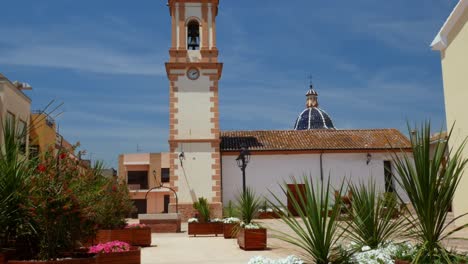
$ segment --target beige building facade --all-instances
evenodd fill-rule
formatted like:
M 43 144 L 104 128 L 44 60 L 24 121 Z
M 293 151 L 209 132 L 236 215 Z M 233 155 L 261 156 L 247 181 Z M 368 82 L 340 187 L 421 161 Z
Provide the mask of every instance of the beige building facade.
M 137 209 L 136 214 L 132 217 L 136 218 L 138 214 L 149 214 L 168 213 L 170 199 L 175 197 L 173 192 L 166 187 L 170 187 L 170 170 L 169 153 L 135 153 L 133 154 L 123 154 L 119 156 L 119 164 L 118 177 L 120 181 L 125 181 L 128 185 L 132 199 Z
M 449 144 L 453 147 L 458 147 L 468 135 L 468 117 L 466 108 L 468 97 L 468 0 L 460 0 L 431 44 L 432 49 L 440 51 L 441 55 L 442 73 L 443 79 L 447 126 L 450 129 L 454 123 L 455 127 Z M 455 196 L 453 203 L 453 209 L 456 217 L 468 212 L 468 172 L 465 172 Z M 468 218 L 465 218 L 457 222 L 457 224 L 467 223 Z M 468 158 L 468 148 L 464 149 L 464 157 Z
M 0 118 L 1 122 L 0 139 L 0 145 L 3 145 L 3 124 L 8 121 L 12 122 L 13 121 L 19 131 L 26 131 L 29 127 L 30 123 L 30 119 L 31 99 L 22 91 L 31 89 L 31 87 L 24 83 L 12 82 L 0 73 Z M 22 147 L 23 153 L 27 156 L 29 147 L 29 138 L 28 133 L 25 132 Z

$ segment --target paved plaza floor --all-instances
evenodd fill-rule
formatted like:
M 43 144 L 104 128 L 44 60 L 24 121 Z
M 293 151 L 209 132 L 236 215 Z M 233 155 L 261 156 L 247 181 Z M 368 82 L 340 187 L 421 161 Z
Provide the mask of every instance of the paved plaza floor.
M 300 256 L 300 252 L 293 246 L 273 237 L 274 233 L 273 230 L 289 231 L 288 227 L 279 220 L 261 220 L 260 223 L 268 228 L 268 250 L 264 251 L 243 251 L 238 247 L 236 239 L 225 239 L 221 236 L 205 236 L 189 237 L 187 233 L 187 223 L 182 223 L 182 233 L 159 234 L 154 232 L 152 235 L 152 247 L 142 248 L 142 264 L 163 263 L 173 264 L 190 263 L 207 263 L 246 264 L 253 256 L 264 256 L 273 259 L 283 258 L 292 255 Z M 461 251 L 468 252 L 468 241 L 460 238 L 468 238 L 468 230 L 457 234 L 453 238 L 446 241 L 446 245 Z

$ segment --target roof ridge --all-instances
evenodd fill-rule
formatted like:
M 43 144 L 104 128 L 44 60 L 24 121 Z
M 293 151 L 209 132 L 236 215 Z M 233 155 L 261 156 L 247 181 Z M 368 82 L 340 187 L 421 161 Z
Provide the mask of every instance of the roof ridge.
M 282 130 L 280 129 L 266 130 L 268 129 L 262 130 L 221 130 L 220 132 L 271 132 L 292 132 L 305 133 L 313 131 L 328 131 L 332 132 L 343 131 L 386 131 L 395 130 L 401 132 L 396 128 L 370 128 L 368 129 L 366 128 L 362 129 L 323 129 L 303 130 L 286 129 Z

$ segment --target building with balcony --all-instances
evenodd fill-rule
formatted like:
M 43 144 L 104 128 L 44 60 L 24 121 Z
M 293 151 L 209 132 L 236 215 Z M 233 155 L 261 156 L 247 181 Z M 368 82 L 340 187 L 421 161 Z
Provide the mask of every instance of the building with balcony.
M 30 124 L 30 117 L 31 99 L 23 92 L 26 90 L 32 90 L 31 86 L 25 83 L 16 82 L 12 82 L 0 73 L 0 120 L 2 125 L 0 131 L 0 145 L 3 145 L 3 125 L 6 122 L 10 122 L 16 126 L 18 133 L 22 133 L 21 138 L 22 142 L 21 149 L 26 156 L 28 154 L 29 142 L 29 137 L 26 131 Z
M 170 198 L 174 195 L 172 191 L 165 187 L 170 187 L 170 176 L 169 153 L 136 153 L 134 154 L 123 154 L 119 156 L 119 166 L 118 175 L 119 179 L 127 183 L 133 200 L 138 212 L 133 216 L 135 217 L 139 214 L 143 214 L 168 213 Z

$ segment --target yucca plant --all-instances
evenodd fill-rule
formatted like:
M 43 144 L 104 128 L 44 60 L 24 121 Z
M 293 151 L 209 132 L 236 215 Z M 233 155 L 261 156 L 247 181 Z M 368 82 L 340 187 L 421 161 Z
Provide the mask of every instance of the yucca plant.
M 374 180 L 370 179 L 368 184 L 349 182 L 348 187 L 352 193 L 353 197 L 350 213 L 351 217 L 346 229 L 348 238 L 361 247 L 366 245 L 375 250 L 380 245 L 395 238 L 400 235 L 403 228 L 404 218 L 400 218 L 392 219 L 398 209 L 396 206 L 391 206 L 385 200 L 380 197 Z
M 447 140 L 436 142 L 433 154 L 431 156 L 431 129 L 430 122 L 426 122 L 413 133 L 411 139 L 412 155 L 405 153 L 394 153 L 393 158 L 397 171 L 400 177 L 396 179 L 407 195 L 414 210 L 414 215 L 409 216 L 409 223 L 412 227 L 410 235 L 419 240 L 421 245 L 412 263 L 434 263 L 438 258 L 447 263 L 451 263 L 451 253 L 444 248 L 441 241 L 450 235 L 468 226 L 462 225 L 452 231 L 448 231 L 449 225 L 467 214 L 463 214 L 446 223 L 448 213 L 467 162 L 466 158 L 461 155 L 466 143 L 465 139 L 458 148 L 448 148 L 448 143 L 452 135 L 453 127 L 448 134 Z M 446 161 L 446 152 L 451 157 Z M 412 129 L 408 126 L 410 133 Z
M 224 208 L 224 215 L 229 218 L 237 216 L 237 210 L 234 205 L 232 201 L 231 200 L 227 203 L 229 204 Z
M 299 218 L 293 217 L 291 211 L 286 214 L 281 214 L 281 219 L 289 228 L 291 232 L 276 231 L 276 237 L 286 242 L 296 246 L 305 251 L 304 258 L 314 263 L 321 264 L 335 263 L 339 262 L 339 254 L 336 250 L 338 245 L 337 242 L 343 234 L 343 230 L 339 226 L 338 220 L 340 213 L 340 205 L 338 201 L 333 205 L 331 190 L 330 179 L 324 183 L 318 181 L 314 187 L 311 177 L 303 177 L 304 188 L 302 193 L 295 178 L 292 178 L 297 196 L 293 195 L 286 183 L 281 186 L 283 195 L 288 197 L 294 209 L 298 214 Z M 273 209 L 279 211 L 283 208 L 288 208 L 281 198 L 275 194 L 271 192 L 273 199 L 268 201 Z M 337 191 L 340 198 L 342 193 L 343 185 Z M 330 212 L 327 211 L 331 208 Z
M 257 217 L 259 210 L 261 207 L 261 201 L 260 199 L 251 188 L 247 187 L 245 191 L 241 193 L 237 199 L 238 208 L 238 212 L 240 213 L 241 220 L 247 225 L 252 223 L 252 220 Z
M 7 121 L 2 123 L 3 135 L 3 143 L 0 147 L 0 201 L 1 205 L 0 216 L 1 229 L 0 234 L 0 246 L 15 246 L 13 245 L 6 245 L 7 241 L 14 240 L 20 236 L 32 232 L 34 227 L 30 224 L 32 220 L 28 215 L 27 207 L 28 199 L 28 195 L 30 188 L 30 179 L 34 172 L 37 162 L 26 157 L 22 150 L 22 140 L 27 132 L 26 130 L 20 131 L 14 122 Z
M 210 210 L 208 202 L 206 198 L 202 197 L 201 197 L 193 204 L 193 208 L 197 210 L 199 214 L 199 221 L 202 222 L 209 222 L 210 218 Z

